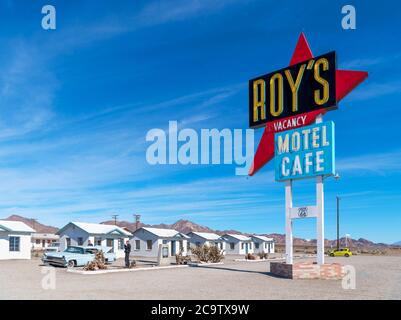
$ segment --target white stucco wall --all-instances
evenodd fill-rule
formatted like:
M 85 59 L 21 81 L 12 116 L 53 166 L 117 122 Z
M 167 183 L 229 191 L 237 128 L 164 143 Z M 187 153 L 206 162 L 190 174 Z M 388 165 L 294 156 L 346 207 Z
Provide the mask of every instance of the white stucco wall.
M 0 232 L 0 260 L 17 259 L 31 259 L 31 234 L 15 233 Z M 9 238 L 10 236 L 20 237 L 20 251 L 9 251 Z
M 270 253 L 274 253 L 274 242 L 269 242 L 257 239 L 254 239 L 253 241 L 255 246 L 254 251 L 256 253 L 263 253 L 261 252 Z M 257 250 L 256 246 L 256 243 L 259 243 L 259 247 Z
M 228 241 L 226 243 L 226 253 L 228 254 L 232 254 L 245 255 L 246 253 L 246 247 L 245 243 L 248 243 L 248 253 L 254 253 L 254 244 L 251 242 L 247 242 L 241 241 L 237 239 L 227 236 L 224 237 L 227 238 Z M 230 243 L 234 243 L 234 248 L 235 249 L 231 250 L 230 245 Z
M 130 239 L 131 247 L 131 255 L 135 256 L 152 257 L 158 257 L 158 250 L 159 244 L 163 244 L 163 241 L 165 241 L 169 248 L 169 256 L 171 256 L 171 249 L 172 243 L 175 243 L 175 253 L 178 254 L 180 250 L 180 245 L 179 241 L 182 240 L 183 244 L 183 255 L 186 256 L 187 254 L 187 239 L 169 238 L 160 238 L 153 234 L 145 230 L 142 229 L 137 232 L 135 232 L 134 236 Z M 148 240 L 152 241 L 152 249 L 150 250 L 147 249 L 147 242 Z M 136 249 L 136 240 L 139 240 L 140 246 L 140 250 Z

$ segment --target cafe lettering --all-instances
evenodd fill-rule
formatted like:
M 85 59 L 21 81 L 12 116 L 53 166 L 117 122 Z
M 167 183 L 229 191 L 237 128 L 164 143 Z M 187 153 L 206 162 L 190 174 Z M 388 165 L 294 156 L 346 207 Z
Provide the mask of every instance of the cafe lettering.
M 275 165 L 276 181 L 281 181 L 291 179 L 297 179 L 320 175 L 330 175 L 335 174 L 334 147 L 334 123 L 330 121 L 322 123 L 281 132 L 275 134 Z

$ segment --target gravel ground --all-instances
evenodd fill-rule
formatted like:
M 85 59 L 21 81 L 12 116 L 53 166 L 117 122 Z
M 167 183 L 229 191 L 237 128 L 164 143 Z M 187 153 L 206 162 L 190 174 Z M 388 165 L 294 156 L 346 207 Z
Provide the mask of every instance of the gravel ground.
M 223 265 L 171 269 L 108 274 L 100 275 L 83 275 L 68 273 L 62 268 L 54 268 L 56 276 L 56 289 L 43 290 L 42 283 L 44 276 L 41 272 L 40 260 L 20 261 L 0 261 L 0 299 L 242 299 L 401 299 L 401 256 L 355 256 L 348 258 L 327 258 L 327 262 L 337 262 L 354 266 L 356 270 L 356 289 L 343 290 L 340 281 L 308 280 L 292 280 L 273 277 L 269 273 L 269 262 L 235 262 L 228 258 Z

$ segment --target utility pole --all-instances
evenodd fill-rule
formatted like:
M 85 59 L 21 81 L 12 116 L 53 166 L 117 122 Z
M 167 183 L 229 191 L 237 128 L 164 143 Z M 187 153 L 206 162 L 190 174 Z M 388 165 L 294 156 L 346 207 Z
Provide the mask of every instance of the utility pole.
M 340 248 L 340 244 L 339 231 L 339 218 L 340 212 L 339 214 L 340 208 L 340 197 L 338 196 L 336 196 L 337 204 L 337 250 L 341 249 Z
M 117 214 L 113 214 L 115 215 L 112 215 L 112 217 L 114 220 L 114 224 L 117 225 L 117 219 L 118 215 Z
M 138 230 L 140 221 L 141 215 L 137 214 L 134 214 L 135 222 L 135 231 Z

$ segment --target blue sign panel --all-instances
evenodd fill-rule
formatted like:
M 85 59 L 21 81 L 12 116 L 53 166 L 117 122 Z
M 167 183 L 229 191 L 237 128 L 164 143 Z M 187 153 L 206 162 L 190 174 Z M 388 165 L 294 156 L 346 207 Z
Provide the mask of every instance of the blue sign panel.
M 291 130 L 280 132 L 275 134 L 275 177 L 276 181 L 281 181 L 293 179 L 299 179 L 323 175 L 335 175 L 335 149 L 334 124 L 331 120 L 327 122 L 319 123 Z

